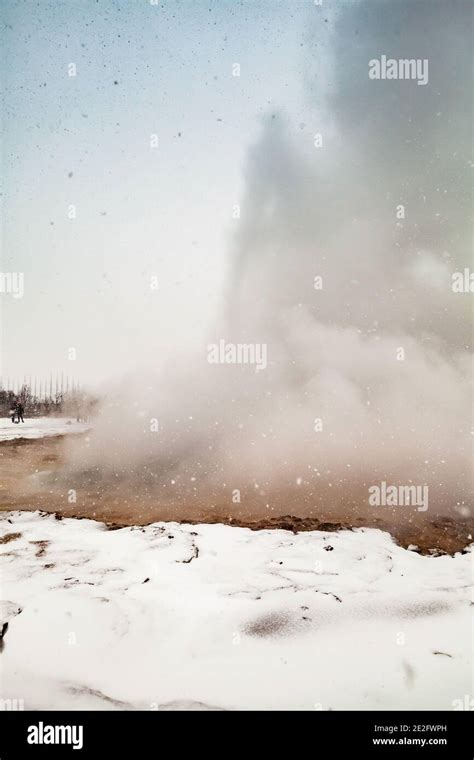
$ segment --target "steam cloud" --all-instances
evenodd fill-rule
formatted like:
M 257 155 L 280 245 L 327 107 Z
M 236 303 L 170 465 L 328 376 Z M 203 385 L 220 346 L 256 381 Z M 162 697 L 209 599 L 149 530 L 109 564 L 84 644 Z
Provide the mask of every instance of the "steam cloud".
M 268 367 L 257 374 L 253 365 L 214 365 L 207 363 L 207 343 L 196 347 L 194 356 L 172 356 L 156 377 L 125 377 L 106 400 L 88 445 L 70 453 L 77 471 L 97 472 L 99 489 L 131 487 L 138 502 L 145 494 L 156 502 L 178 505 L 181 519 L 198 506 L 224 514 L 320 514 L 367 511 L 368 487 L 380 481 L 430 485 L 430 512 L 464 514 L 471 490 L 470 469 L 471 372 L 469 338 L 470 295 L 451 292 L 451 275 L 469 265 L 469 174 L 470 10 L 468 2 L 381 1 L 340 3 L 328 29 L 323 15 L 314 16 L 307 38 L 307 96 L 313 112 L 312 124 L 295 125 L 288 113 L 269 113 L 263 121 L 260 139 L 248 155 L 239 231 L 233 240 L 228 281 L 209 342 L 267 343 Z M 429 84 L 422 87 L 411 81 L 373 81 L 368 78 L 368 60 L 381 56 L 429 59 Z M 323 89 L 317 76 L 323 58 L 328 77 Z M 323 147 L 314 147 L 312 133 L 322 133 Z M 405 219 L 396 218 L 396 206 L 405 206 Z M 150 430 L 151 419 L 158 419 L 158 433 Z M 234 489 L 240 489 L 240 504 L 232 500 Z M 322 290 L 313 287 L 317 276 L 322 277 Z M 404 348 L 405 360 L 397 360 L 398 349 Z

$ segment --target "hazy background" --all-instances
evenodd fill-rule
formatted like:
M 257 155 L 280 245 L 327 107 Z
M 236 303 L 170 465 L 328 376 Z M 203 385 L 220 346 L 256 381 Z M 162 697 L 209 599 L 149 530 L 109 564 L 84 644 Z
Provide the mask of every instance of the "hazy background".
M 75 374 L 82 382 L 96 383 L 143 362 L 155 366 L 168 354 L 195 343 L 216 311 L 228 262 L 228 241 L 238 222 L 232 218 L 234 204 L 241 203 L 245 152 L 259 134 L 261 117 L 270 109 L 286 106 L 298 124 L 309 116 L 310 109 L 303 96 L 307 23 L 321 12 L 304 2 L 162 2 L 156 7 L 147 0 L 82 0 L 62 2 L 2 2 L 3 155 L 3 270 L 25 272 L 25 299 L 4 299 L 2 362 L 4 375 L 49 374 L 49 370 Z M 300 139 L 311 144 L 314 126 L 312 117 Z M 68 362 L 68 347 L 77 349 L 77 361 Z M 76 205 L 76 220 L 68 219 L 68 205 Z M 68 64 L 76 63 L 77 77 L 68 77 Z M 159 291 L 150 290 L 151 276 L 158 277 Z M 241 65 L 241 77 L 231 76 L 235 62 Z M 157 134 L 160 147 L 150 148 L 150 137 Z M 324 22 L 319 35 L 328 37 Z
M 269 510 L 315 513 L 321 507 L 358 509 L 373 482 L 429 483 L 431 510 L 466 516 L 471 489 L 471 294 L 451 292 L 451 273 L 470 265 L 471 6 L 467 1 L 369 0 L 362 2 L 274 2 L 160 3 L 6 4 L 4 151 L 5 198 L 3 270 L 25 271 L 25 298 L 4 299 L 3 362 L 5 374 L 70 370 L 104 390 L 103 380 L 112 378 L 95 434 L 72 460 L 77 471 L 100 469 L 97 488 L 133 486 L 138 499 L 151 495 L 187 507 L 192 500 L 232 511 L 232 489 L 241 489 L 243 502 Z M 221 339 L 268 343 L 268 369 L 257 374 L 253 367 L 208 365 L 207 343 Z M 429 82 L 368 80 L 368 60 L 381 57 L 429 59 Z M 67 78 L 67 64 L 77 62 L 77 78 Z M 77 204 L 77 219 L 67 219 L 68 204 Z M 69 346 L 77 348 L 77 361 L 66 362 Z M 159 134 L 159 148 L 149 148 L 151 134 Z M 323 276 L 323 290 L 314 290 L 314 276 Z M 151 276 L 159 277 L 159 291 L 150 290 Z M 398 204 L 405 206 L 405 220 L 395 217 Z M 241 77 L 232 77 L 232 64 L 241 64 Z M 316 133 L 322 134 L 323 147 L 313 145 Z M 315 432 L 315 418 L 323 421 L 323 431 Z M 240 204 L 240 218 L 233 218 L 234 204 Z

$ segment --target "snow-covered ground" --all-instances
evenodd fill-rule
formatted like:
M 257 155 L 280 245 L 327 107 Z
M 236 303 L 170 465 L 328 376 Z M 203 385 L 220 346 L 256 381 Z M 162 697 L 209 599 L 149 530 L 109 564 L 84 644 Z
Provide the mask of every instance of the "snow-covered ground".
M 314 532 L 295 534 L 279 530 L 257 531 L 221 525 L 181 525 L 171 522 L 111 531 L 90 520 L 62 519 L 39 513 L 16 512 L 0 515 L 1 534 L 20 534 L 0 543 L 2 600 L 0 622 L 9 622 L 0 659 L 3 699 L 23 699 L 25 709 L 333 709 L 453 709 L 453 701 L 471 693 L 470 589 L 472 553 L 427 558 L 397 546 L 388 534 L 371 528 L 336 533 Z
M 25 417 L 25 423 L 12 423 L 11 418 L 0 418 L 0 441 L 11 440 L 22 437 L 25 438 L 38 438 L 68 433 L 74 433 L 83 432 L 90 429 L 90 424 L 84 423 L 78 423 L 75 419 L 67 418 L 56 418 L 52 417 L 32 418 Z

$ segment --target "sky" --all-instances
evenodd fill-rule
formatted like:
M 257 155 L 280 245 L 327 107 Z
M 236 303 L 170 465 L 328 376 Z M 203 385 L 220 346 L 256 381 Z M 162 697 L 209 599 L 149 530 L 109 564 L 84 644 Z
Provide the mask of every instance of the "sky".
M 318 16 L 322 41 L 327 37 L 327 13 L 310 2 L 173 0 L 155 5 L 146 0 L 71 0 L 60 2 L 6 0 L 2 5 L 2 169 L 3 183 L 1 271 L 24 273 L 24 298 L 2 297 L 2 374 L 6 377 L 65 372 L 86 383 L 99 383 L 138 363 L 156 363 L 164 353 L 184 347 L 205 331 L 220 301 L 229 261 L 229 246 L 237 221 L 234 207 L 241 202 L 245 155 L 260 133 L 262 120 L 270 111 L 288 110 L 303 140 L 312 141 L 314 105 L 309 106 L 304 92 L 307 28 L 312 16 Z M 234 76 L 236 63 L 240 65 L 240 76 Z

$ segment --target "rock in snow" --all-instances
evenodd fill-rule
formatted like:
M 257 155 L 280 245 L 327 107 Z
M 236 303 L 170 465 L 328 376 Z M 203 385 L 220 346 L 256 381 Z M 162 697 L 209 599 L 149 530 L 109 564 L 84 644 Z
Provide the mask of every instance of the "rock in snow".
M 453 709 L 453 702 L 471 692 L 470 589 L 471 551 L 453 556 L 425 557 L 397 546 L 388 534 L 371 528 L 336 533 L 308 532 L 296 534 L 280 530 L 254 531 L 222 525 L 195 525 L 164 523 L 113 530 L 91 520 L 62 519 L 42 513 L 14 512 L 0 515 L 2 534 L 21 534 L 0 544 L 1 584 L 0 626 L 9 625 L 0 656 L 2 699 L 23 699 L 25 709 L 382 709 Z

